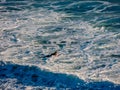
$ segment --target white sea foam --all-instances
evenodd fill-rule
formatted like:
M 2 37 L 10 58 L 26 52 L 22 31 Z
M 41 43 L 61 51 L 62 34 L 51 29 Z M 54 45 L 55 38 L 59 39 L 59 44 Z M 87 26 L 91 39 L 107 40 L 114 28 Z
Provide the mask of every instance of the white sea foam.
M 98 81 L 110 81 L 114 83 L 120 84 L 120 71 L 119 66 L 120 58 L 119 53 L 120 45 L 120 39 L 119 41 L 120 34 L 112 32 L 108 32 L 104 26 L 102 27 L 94 27 L 94 25 L 86 21 L 80 20 L 82 19 L 74 20 L 70 19 L 75 15 L 71 15 L 63 12 L 56 12 L 52 10 L 49 10 L 41 8 L 42 9 L 34 9 L 30 11 L 28 10 L 16 12 L 7 12 L 1 14 L 0 23 L 0 59 L 3 61 L 11 61 L 15 63 L 15 64 L 24 65 L 33 65 L 38 67 L 44 70 L 44 69 L 55 73 L 62 73 L 75 75 L 79 77 L 79 78 L 89 82 L 93 80 Z M 58 57 L 54 56 L 47 58 L 43 58 L 43 56 L 49 55 L 57 50 L 59 55 Z M 27 86 L 28 87 L 23 86 L 27 89 L 33 88 L 35 87 Z M 11 15 L 15 15 L 17 17 L 15 17 Z M 14 81 L 9 80 L 12 82 Z M 8 85 L 11 86 L 12 88 L 12 85 Z M 3 16 L 5 15 L 6 17 Z M 98 22 L 99 23 L 102 21 Z

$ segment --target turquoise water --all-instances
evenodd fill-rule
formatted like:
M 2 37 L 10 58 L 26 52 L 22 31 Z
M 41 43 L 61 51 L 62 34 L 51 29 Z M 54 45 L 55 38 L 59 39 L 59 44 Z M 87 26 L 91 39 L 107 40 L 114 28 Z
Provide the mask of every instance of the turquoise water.
M 2 0 L 0 2 L 0 89 L 7 90 L 5 89 L 20 90 L 32 90 L 36 89 L 51 90 L 55 89 L 56 90 L 87 90 L 91 89 L 96 90 L 120 90 L 120 1 L 116 0 L 113 1 L 111 0 L 60 0 L 62 1 L 54 0 Z M 57 51 L 58 55 L 53 54 Z

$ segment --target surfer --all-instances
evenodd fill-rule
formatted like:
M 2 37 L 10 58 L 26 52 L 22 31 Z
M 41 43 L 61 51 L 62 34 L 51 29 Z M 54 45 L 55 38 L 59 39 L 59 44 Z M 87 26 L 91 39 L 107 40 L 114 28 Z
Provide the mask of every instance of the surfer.
M 55 52 L 45 56 L 43 57 L 47 57 L 58 56 L 58 51 L 55 51 Z

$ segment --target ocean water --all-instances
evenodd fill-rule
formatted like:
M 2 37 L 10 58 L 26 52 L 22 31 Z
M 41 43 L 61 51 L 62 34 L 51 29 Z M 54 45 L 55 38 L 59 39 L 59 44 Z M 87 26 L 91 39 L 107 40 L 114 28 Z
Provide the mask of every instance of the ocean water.
M 0 0 L 0 90 L 120 90 L 120 0 Z M 58 55 L 51 55 L 57 51 Z

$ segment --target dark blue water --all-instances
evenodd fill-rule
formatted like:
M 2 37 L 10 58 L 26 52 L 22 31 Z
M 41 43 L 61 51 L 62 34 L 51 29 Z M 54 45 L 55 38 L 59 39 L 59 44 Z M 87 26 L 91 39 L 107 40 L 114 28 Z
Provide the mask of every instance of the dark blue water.
M 0 0 L 0 62 L 0 89 L 9 89 L 26 90 L 39 89 L 48 90 L 46 89 L 64 90 L 68 89 L 73 90 L 84 90 L 88 89 L 97 90 L 119 90 L 120 86 L 120 39 L 120 0 L 59 0 L 61 1 L 55 0 Z M 57 51 L 57 55 L 53 54 Z

